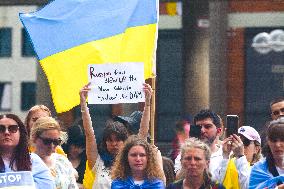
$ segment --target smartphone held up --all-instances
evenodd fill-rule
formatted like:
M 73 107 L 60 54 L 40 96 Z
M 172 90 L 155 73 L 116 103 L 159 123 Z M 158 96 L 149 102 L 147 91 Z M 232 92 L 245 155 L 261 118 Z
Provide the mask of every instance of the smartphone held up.
M 239 119 L 238 115 L 227 115 L 226 118 L 226 137 L 229 137 L 231 135 L 236 134 L 238 133 L 239 123 Z

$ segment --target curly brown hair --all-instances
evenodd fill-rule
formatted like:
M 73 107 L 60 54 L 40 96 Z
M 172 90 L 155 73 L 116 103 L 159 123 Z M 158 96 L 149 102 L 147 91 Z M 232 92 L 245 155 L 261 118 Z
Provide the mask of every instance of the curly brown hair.
M 145 150 L 147 155 L 147 160 L 148 158 L 146 169 L 144 170 L 145 176 L 145 178 L 151 180 L 155 179 L 159 179 L 163 180 L 164 178 L 164 174 L 162 170 L 159 166 L 157 166 L 158 162 L 157 155 L 157 151 L 155 147 L 149 144 L 146 140 L 142 138 L 137 135 L 132 135 L 125 141 L 124 146 L 119 152 L 116 158 L 111 174 L 112 179 L 125 179 L 130 176 L 131 176 L 131 169 L 129 165 L 128 158 L 128 154 L 131 148 L 135 146 L 140 146 L 144 147 Z

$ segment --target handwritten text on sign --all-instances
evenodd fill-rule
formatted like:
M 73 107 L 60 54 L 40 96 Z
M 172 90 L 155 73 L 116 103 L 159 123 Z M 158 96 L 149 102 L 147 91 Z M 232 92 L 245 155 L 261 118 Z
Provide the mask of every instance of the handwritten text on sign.
M 89 104 L 107 104 L 128 103 L 132 103 L 143 102 L 145 98 L 143 90 L 144 76 L 144 63 L 120 63 L 118 64 L 99 64 L 89 65 L 88 70 L 89 81 L 91 82 L 91 86 L 92 90 L 89 92 L 88 99 Z

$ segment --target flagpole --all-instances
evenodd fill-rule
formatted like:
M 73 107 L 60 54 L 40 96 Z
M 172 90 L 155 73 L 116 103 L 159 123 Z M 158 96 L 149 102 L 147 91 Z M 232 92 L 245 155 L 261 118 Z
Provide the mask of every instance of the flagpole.
M 152 144 L 154 145 L 155 141 L 155 106 L 156 108 L 155 104 L 156 90 L 156 77 L 152 77 L 154 78 L 151 78 L 151 86 L 153 91 L 151 101 L 151 106 L 150 127 L 151 143 Z

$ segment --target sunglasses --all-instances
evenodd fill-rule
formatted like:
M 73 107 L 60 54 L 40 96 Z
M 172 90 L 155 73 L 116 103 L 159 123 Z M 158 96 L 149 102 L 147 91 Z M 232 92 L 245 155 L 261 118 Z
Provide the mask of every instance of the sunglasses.
M 252 141 L 246 138 L 241 136 L 242 137 L 240 137 L 244 145 L 245 146 L 249 146 L 250 145 Z
M 19 130 L 19 126 L 17 125 L 10 125 L 6 127 L 5 125 L 0 125 L 0 133 L 4 133 L 8 130 L 9 133 L 15 133 Z
M 45 138 L 39 136 L 38 138 L 40 138 L 42 140 L 43 144 L 48 145 L 54 144 L 56 146 L 61 145 L 62 141 L 59 137 L 59 139 L 55 139 Z
M 276 116 L 280 115 L 280 113 L 284 113 L 284 108 L 282 108 L 278 110 L 272 112 L 272 114 Z

